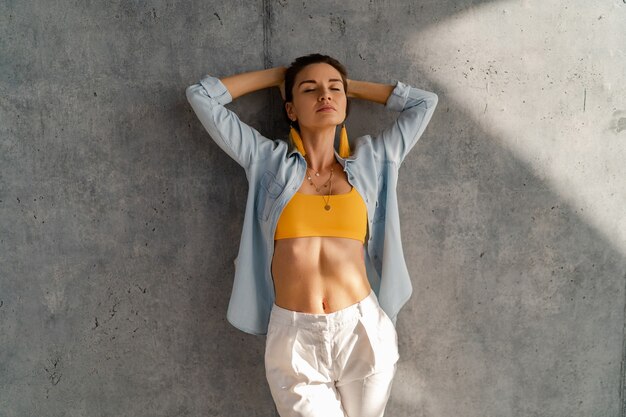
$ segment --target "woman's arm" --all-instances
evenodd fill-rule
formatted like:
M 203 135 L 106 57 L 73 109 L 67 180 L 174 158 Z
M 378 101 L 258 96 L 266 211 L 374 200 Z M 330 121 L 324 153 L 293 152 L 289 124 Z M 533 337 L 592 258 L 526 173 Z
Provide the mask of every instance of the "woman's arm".
M 275 142 L 265 137 L 254 128 L 241 121 L 234 112 L 224 106 L 229 103 L 235 98 L 266 87 L 277 86 L 282 82 L 285 70 L 283 66 L 271 69 L 256 71 L 234 75 L 221 79 L 207 74 L 197 83 L 186 88 L 186 96 L 199 119 L 216 144 L 247 171 L 254 162 L 267 157 L 276 149 Z
M 395 86 L 391 85 L 355 80 L 348 79 L 348 92 L 347 96 L 360 99 L 372 101 L 381 104 L 385 105 Z
M 277 86 L 277 87 L 283 82 L 286 69 L 284 66 L 237 74 L 220 79 L 231 95 L 233 100 L 246 94 L 262 89 Z
M 348 96 L 373 101 L 384 105 L 388 110 L 400 112 L 396 121 L 374 137 L 372 142 L 380 152 L 384 154 L 387 160 L 395 162 L 398 167 L 423 133 L 431 118 L 438 102 L 438 96 L 433 92 L 413 87 L 399 81 L 394 85 L 389 85 L 362 81 L 348 80 Z

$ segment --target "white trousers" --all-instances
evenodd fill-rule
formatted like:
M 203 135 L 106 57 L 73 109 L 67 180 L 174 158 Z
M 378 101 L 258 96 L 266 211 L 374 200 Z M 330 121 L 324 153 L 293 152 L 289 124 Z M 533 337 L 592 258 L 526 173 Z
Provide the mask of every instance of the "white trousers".
M 297 312 L 282 308 L 274 304 L 271 312 L 266 342 L 265 361 L 266 377 L 280 417 L 382 417 L 388 400 L 399 357 L 397 335 L 394 325 L 379 304 L 375 294 L 372 290 L 362 301 L 330 314 L 316 314 Z

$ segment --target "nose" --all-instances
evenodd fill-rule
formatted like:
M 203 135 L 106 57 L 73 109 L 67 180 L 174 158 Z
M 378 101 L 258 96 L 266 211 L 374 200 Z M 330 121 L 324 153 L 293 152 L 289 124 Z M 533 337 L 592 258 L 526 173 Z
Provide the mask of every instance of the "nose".
M 326 94 L 325 95 L 321 95 L 319 99 L 320 102 L 329 101 L 331 101 L 331 99 L 330 95 Z
M 329 89 L 321 89 L 321 93 L 319 97 L 320 102 L 321 101 L 325 99 L 330 100 L 331 100 L 331 96 L 330 91 Z

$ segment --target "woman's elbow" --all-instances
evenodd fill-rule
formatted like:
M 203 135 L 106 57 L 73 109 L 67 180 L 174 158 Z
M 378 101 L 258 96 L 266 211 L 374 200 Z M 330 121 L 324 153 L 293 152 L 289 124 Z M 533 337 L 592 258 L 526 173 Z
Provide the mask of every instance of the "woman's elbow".
M 432 92 L 431 93 L 426 99 L 428 109 L 433 109 L 437 106 L 438 102 L 438 96 L 436 93 Z
M 189 102 L 193 102 L 193 101 L 200 93 L 200 89 L 203 89 L 202 88 L 201 84 L 197 83 L 187 87 L 185 91 L 187 99 Z

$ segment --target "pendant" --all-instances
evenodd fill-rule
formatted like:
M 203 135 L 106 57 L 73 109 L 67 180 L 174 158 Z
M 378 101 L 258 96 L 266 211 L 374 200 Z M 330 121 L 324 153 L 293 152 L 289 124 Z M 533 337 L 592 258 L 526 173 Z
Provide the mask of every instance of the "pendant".
M 324 207 L 326 211 L 330 211 L 331 207 L 330 205 L 326 204 Z

